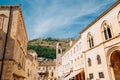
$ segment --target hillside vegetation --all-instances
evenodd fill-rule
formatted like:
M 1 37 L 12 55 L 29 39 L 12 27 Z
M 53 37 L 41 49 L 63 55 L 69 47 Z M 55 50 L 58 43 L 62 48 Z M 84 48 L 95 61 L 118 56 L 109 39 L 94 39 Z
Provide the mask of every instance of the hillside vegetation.
M 50 59 L 55 59 L 56 57 L 56 46 L 57 42 L 61 42 L 63 50 L 63 53 L 69 46 L 69 42 L 70 40 L 74 40 L 75 39 L 68 38 L 64 39 L 60 39 L 48 38 L 41 38 L 37 39 L 31 40 L 28 42 L 28 49 L 32 49 L 36 51 L 38 55 L 38 57 L 42 57 Z

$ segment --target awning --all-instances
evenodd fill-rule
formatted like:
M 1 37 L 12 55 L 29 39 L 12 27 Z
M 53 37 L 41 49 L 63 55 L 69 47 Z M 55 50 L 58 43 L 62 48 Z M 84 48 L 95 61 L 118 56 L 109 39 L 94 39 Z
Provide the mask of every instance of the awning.
M 68 80 L 73 77 L 77 75 L 84 70 L 82 69 L 78 69 L 80 70 L 76 70 L 70 73 L 71 74 L 67 76 L 64 80 Z

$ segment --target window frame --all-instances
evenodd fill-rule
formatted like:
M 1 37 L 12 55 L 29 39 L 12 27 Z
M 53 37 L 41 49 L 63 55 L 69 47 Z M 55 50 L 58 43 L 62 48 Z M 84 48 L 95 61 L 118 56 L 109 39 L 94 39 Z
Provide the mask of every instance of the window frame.
M 102 64 L 101 58 L 100 55 L 97 55 L 97 64 Z
M 61 49 L 58 49 L 58 54 L 61 54 Z
M 89 73 L 89 77 L 90 79 L 94 79 L 94 77 L 93 73 Z
M 103 38 L 105 41 L 110 39 L 113 38 L 113 33 L 111 24 L 106 20 L 105 19 L 102 23 L 101 28 L 102 26 L 101 30 Z
M 92 66 L 91 60 L 92 59 L 88 58 L 88 65 L 89 67 Z
M 89 48 L 93 48 L 95 44 L 94 39 L 94 38 L 90 33 L 90 31 L 87 36 L 87 41 Z
M 103 72 L 99 72 L 98 75 L 99 73 L 99 78 L 105 78 L 105 77 Z

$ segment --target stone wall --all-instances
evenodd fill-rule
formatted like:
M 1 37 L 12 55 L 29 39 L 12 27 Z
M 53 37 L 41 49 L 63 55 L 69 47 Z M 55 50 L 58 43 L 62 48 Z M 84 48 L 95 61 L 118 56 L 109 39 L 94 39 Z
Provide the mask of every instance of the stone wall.
M 12 14 L 10 15 L 9 16 L 10 12 L 10 6 L 3 6 L 1 7 L 0 5 L 0 14 L 2 14 L 6 15 L 6 19 L 5 17 L 3 24 L 3 28 L 1 29 L 0 30 L 0 54 L 1 52 L 0 57 L 0 59 L 2 59 L 4 44 L 5 38 L 7 33 L 8 33 L 7 38 L 6 44 L 7 43 L 5 52 L 5 56 L 3 68 L 2 80 L 12 80 L 16 79 L 21 78 L 20 80 L 25 78 L 25 68 L 26 60 L 27 48 L 27 44 L 28 40 L 25 28 L 23 17 L 21 11 L 20 6 L 12 6 Z M 7 27 L 9 26 L 9 30 L 6 29 L 8 29 Z M 2 63 L 1 60 L 0 62 L 1 63 Z M 1 65 L 0 63 L 0 67 L 1 67 Z M 9 25 L 8 24 L 9 22 Z

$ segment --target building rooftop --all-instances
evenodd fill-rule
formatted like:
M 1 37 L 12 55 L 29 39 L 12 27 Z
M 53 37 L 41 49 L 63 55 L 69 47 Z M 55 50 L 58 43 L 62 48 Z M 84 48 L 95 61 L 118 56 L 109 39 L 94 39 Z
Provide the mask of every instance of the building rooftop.
M 56 66 L 56 62 L 42 62 L 44 63 L 39 63 L 39 66 Z
M 37 52 L 31 49 L 29 50 L 27 50 L 28 55 L 30 53 L 35 53 Z

